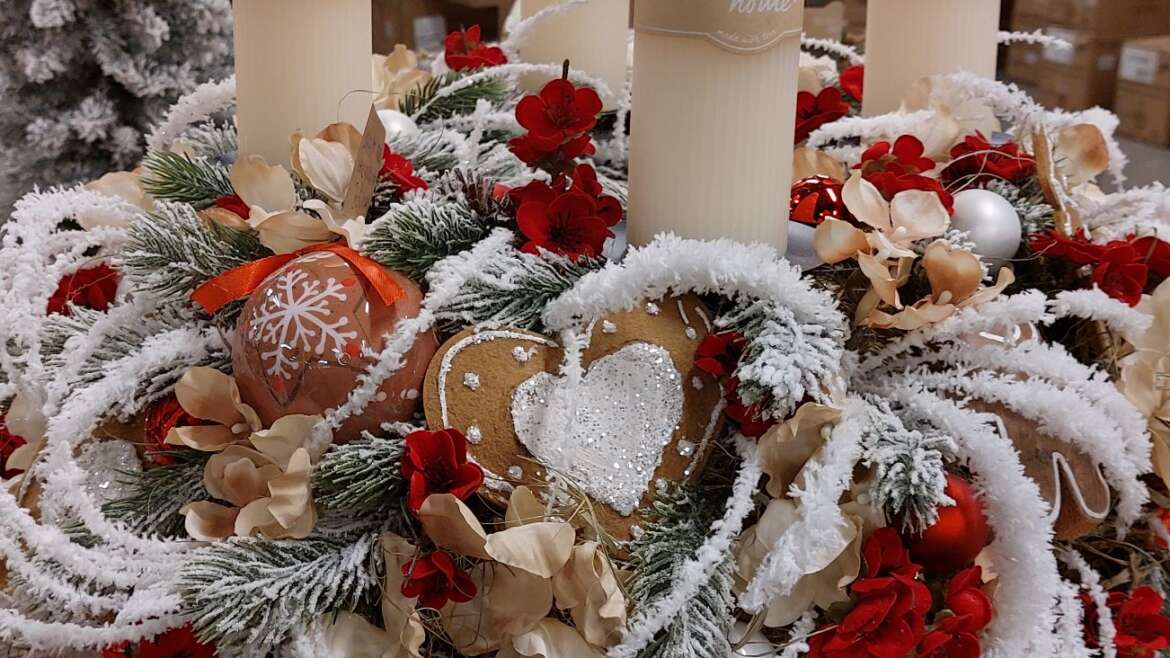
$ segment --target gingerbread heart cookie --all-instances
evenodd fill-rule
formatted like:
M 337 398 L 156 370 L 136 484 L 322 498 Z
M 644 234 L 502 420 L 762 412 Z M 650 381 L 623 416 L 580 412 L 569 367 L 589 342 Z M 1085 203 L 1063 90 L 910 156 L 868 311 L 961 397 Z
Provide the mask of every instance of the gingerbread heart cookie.
M 638 511 L 651 501 L 660 486 L 685 480 L 700 471 L 722 422 L 721 388 L 718 381 L 694 367 L 695 349 L 711 329 L 708 310 L 697 296 L 688 295 L 644 303 L 634 310 L 615 313 L 591 323 L 577 362 L 552 338 L 523 330 L 466 330 L 447 342 L 433 359 L 424 383 L 424 406 L 430 427 L 457 427 L 468 437 L 470 454 L 486 470 L 485 496 L 499 498 L 516 484 L 541 485 L 552 471 L 562 474 L 575 488 L 593 499 L 596 519 L 615 539 L 628 539 Z

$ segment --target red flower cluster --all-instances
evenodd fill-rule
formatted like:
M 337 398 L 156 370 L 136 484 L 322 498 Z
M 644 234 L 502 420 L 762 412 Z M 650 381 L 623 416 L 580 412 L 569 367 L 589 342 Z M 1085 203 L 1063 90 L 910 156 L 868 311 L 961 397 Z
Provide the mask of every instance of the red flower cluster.
M 409 483 L 408 503 L 412 512 L 418 512 L 429 494 L 450 493 L 462 500 L 474 493 L 483 483 L 484 475 L 481 466 L 467 461 L 467 440 L 458 429 L 447 429 L 433 432 L 423 430 L 412 433 L 405 438 L 405 450 L 402 463 L 402 474 Z
M 846 116 L 851 109 L 849 104 L 845 101 L 841 90 L 835 87 L 826 87 L 816 95 L 806 91 L 799 91 L 797 101 L 795 143 L 800 143 L 806 141 L 813 131 L 826 124 Z
M 892 200 L 898 193 L 908 190 L 919 190 L 935 192 L 949 212 L 953 212 L 954 199 L 952 195 L 945 190 L 939 181 L 923 174 L 934 169 L 936 163 L 925 155 L 925 146 L 919 139 L 911 135 L 902 135 L 892 145 L 888 142 L 878 142 L 864 152 L 861 161 L 855 168 L 860 169 L 865 179 L 877 187 L 887 201 Z
M 22 437 L 11 432 L 7 427 L 4 416 L 0 416 L 0 477 L 7 479 L 13 477 L 20 472 L 16 470 L 4 470 L 5 463 L 15 450 L 26 444 L 26 440 Z
M 383 146 L 383 165 L 380 171 L 380 176 L 384 179 L 388 180 L 398 189 L 399 195 L 416 190 L 428 190 L 428 185 L 425 180 L 414 175 L 413 163 L 408 159 L 400 155 L 393 153 L 388 145 Z
M 960 189 L 983 185 L 994 180 L 1002 180 L 1018 184 L 1036 175 L 1036 161 L 1032 156 L 1022 152 L 1019 143 L 1011 142 L 998 146 L 993 145 L 979 132 L 968 136 L 951 150 L 952 161 L 943 171 L 941 175 L 943 181 L 950 185 L 958 185 Z
M 857 102 L 863 101 L 864 79 L 865 72 L 864 66 L 855 66 L 849 67 L 842 71 L 839 77 L 839 84 L 842 90 Z
M 154 638 L 141 641 L 133 651 L 129 643 L 123 643 L 103 649 L 101 658 L 216 658 L 217 654 L 216 648 L 212 645 L 201 643 L 196 636 L 191 626 L 187 625 L 180 628 L 170 630 Z
M 880 528 L 866 540 L 862 551 L 865 564 L 864 576 L 850 585 L 851 592 L 858 597 L 855 606 L 835 628 L 812 636 L 809 655 L 815 658 L 897 658 L 907 655 L 925 636 L 925 618 L 932 605 L 931 591 L 917 577 L 921 568 L 910 561 L 909 553 L 893 528 Z
M 1033 251 L 1044 256 L 1062 258 L 1078 266 L 1093 265 L 1092 280 L 1099 288 L 1110 296 L 1131 306 L 1138 304 L 1149 281 L 1150 272 L 1162 279 L 1170 275 L 1170 244 L 1153 237 L 1136 238 L 1132 236 L 1101 245 L 1090 242 L 1082 230 L 1070 238 L 1053 231 L 1049 233 L 1034 235 L 1029 242 Z
M 527 239 L 521 251 L 536 254 L 542 249 L 575 260 L 583 256 L 595 257 L 600 255 L 607 238 L 614 236 L 610 229 L 622 219 L 622 207 L 615 197 L 605 194 L 594 169 L 588 165 L 578 165 L 573 171 L 572 180 L 559 174 L 550 185 L 542 181 L 534 181 L 523 187 L 511 191 L 509 195 L 517 209 L 516 216 L 519 230 Z
M 981 646 L 976 634 L 990 623 L 993 615 L 992 601 L 981 588 L 982 578 L 982 567 L 974 566 L 956 574 L 948 586 L 945 606 L 954 614 L 941 620 L 936 627 L 924 636 L 919 646 L 917 654 L 919 658 L 979 658 Z
M 506 64 L 508 60 L 501 48 L 485 46 L 481 39 L 481 26 L 475 25 L 468 29 L 450 33 L 444 40 L 446 65 L 453 71 L 473 71 L 478 69 Z
M 457 603 L 464 603 L 473 599 L 477 591 L 476 585 L 466 573 L 456 567 L 452 558 L 446 552 L 437 552 L 418 558 L 402 566 L 402 573 L 406 578 L 400 593 L 409 598 L 417 598 L 422 608 L 440 610 L 450 601 Z
M 170 394 L 150 405 L 145 415 L 143 431 L 148 457 L 157 464 L 166 465 L 174 462 L 174 458 L 164 453 L 175 451 L 177 447 L 166 443 L 167 436 L 171 430 L 177 427 L 199 426 L 206 425 L 207 421 L 195 417 L 187 413 L 182 407 L 174 394 Z
M 47 314 L 70 315 L 69 304 L 100 311 L 106 311 L 112 303 L 116 295 L 119 279 L 118 271 L 104 263 L 93 267 L 80 270 L 61 279 L 57 289 L 49 299 L 46 310 Z
M 740 433 L 749 438 L 760 438 L 776 423 L 764 419 L 760 404 L 747 405 L 743 403 L 738 394 L 739 380 L 733 376 L 747 343 L 743 335 L 737 332 L 726 332 L 717 334 L 710 334 L 701 341 L 696 351 L 695 367 L 717 378 L 727 378 L 723 388 L 727 402 L 726 415 L 739 426 Z
M 1162 651 L 1170 647 L 1170 619 L 1162 613 L 1164 599 L 1151 587 L 1139 587 L 1128 594 L 1121 592 L 1109 592 L 1108 606 L 1111 610 L 1116 631 L 1115 643 L 1119 658 L 1155 658 Z M 1099 627 L 1099 618 L 1096 606 L 1087 595 L 1081 595 L 1085 608 L 1085 639 L 1088 647 L 1100 648 Z
M 214 201 L 214 205 L 219 208 L 229 211 L 244 219 L 250 219 L 250 208 L 237 193 L 231 195 L 223 196 L 218 198 Z
M 566 79 L 557 79 L 546 84 L 538 94 L 524 97 L 517 106 L 515 114 L 519 124 L 527 130 L 527 134 L 509 141 L 509 147 L 518 158 L 531 166 L 543 168 L 553 173 L 566 173 L 578 157 L 592 155 L 595 151 L 589 132 L 596 126 L 597 118 L 603 107 L 600 97 L 592 88 L 578 88 Z

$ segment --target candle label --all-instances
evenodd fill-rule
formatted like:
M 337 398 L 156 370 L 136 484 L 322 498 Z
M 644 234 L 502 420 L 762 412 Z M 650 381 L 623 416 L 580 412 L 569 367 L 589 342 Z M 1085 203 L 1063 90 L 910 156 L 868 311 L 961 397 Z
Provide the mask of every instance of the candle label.
M 635 29 L 639 31 L 688 38 L 702 38 L 729 52 L 750 55 L 769 50 L 789 37 L 799 37 L 802 30 L 803 0 L 638 0 L 635 4 Z

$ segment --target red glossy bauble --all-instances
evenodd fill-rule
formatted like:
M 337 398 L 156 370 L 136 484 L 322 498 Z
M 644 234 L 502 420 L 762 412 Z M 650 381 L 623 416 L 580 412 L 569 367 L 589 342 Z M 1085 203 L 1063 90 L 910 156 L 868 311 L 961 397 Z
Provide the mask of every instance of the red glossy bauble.
M 174 463 L 174 458 L 166 453 L 176 450 L 176 446 L 166 443 L 167 436 L 172 429 L 179 427 L 206 425 L 207 422 L 191 415 L 184 410 L 174 394 L 169 394 L 149 405 L 144 418 L 143 434 L 147 457 L 153 462 L 160 465 L 168 465 Z
M 952 506 L 940 508 L 937 522 L 922 532 L 904 531 L 903 538 L 915 563 L 920 564 L 927 572 L 936 573 L 954 572 L 967 567 L 991 540 L 991 530 L 983 511 L 981 502 L 969 482 L 956 475 L 948 474 L 945 492 L 956 504 Z
M 827 219 L 837 219 L 845 221 L 854 221 L 844 203 L 842 194 L 844 185 L 841 181 L 827 176 L 817 175 L 797 181 L 792 187 L 790 201 L 790 220 L 816 227 Z

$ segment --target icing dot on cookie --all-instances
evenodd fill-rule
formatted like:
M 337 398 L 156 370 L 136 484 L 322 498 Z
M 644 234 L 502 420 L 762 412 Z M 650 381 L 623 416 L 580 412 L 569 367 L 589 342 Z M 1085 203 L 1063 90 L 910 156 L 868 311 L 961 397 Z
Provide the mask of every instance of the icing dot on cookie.
M 388 397 L 386 391 L 380 391 L 375 398 L 377 402 L 385 402 Z
M 697 331 L 692 327 L 688 326 L 685 330 L 685 334 L 689 340 L 696 340 L 698 336 Z
M 466 437 L 469 443 L 474 444 L 479 444 L 482 440 L 482 432 L 479 427 L 475 425 L 472 425 L 467 428 Z
M 655 488 L 658 495 L 666 495 L 668 488 L 668 483 L 665 479 L 661 478 L 657 478 L 655 482 Z
M 419 391 L 416 389 L 408 389 L 400 392 L 400 399 L 414 400 L 419 397 Z
M 692 387 L 696 390 L 703 390 L 704 384 L 701 378 L 697 376 L 692 378 Z
M 523 471 L 521 467 L 515 465 L 508 468 L 507 473 L 508 477 L 514 479 L 520 479 L 523 475 Z
M 463 385 L 472 391 L 477 391 L 480 387 L 481 383 L 479 375 L 473 372 L 466 372 L 463 377 Z
M 661 310 L 659 306 L 652 302 L 651 303 L 647 303 L 645 309 L 647 314 L 652 316 L 656 316 L 660 314 Z
M 535 348 L 526 349 L 520 346 L 517 346 L 512 349 L 512 355 L 515 360 L 520 363 L 525 363 L 530 360 L 535 352 Z
M 604 334 L 614 334 L 617 332 L 618 328 L 616 324 L 608 320 L 604 320 L 602 323 L 602 330 Z
M 686 439 L 682 439 L 678 443 L 676 447 L 678 454 L 684 457 L 688 457 L 694 454 L 696 448 L 696 444 Z

